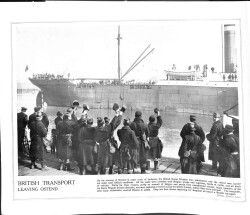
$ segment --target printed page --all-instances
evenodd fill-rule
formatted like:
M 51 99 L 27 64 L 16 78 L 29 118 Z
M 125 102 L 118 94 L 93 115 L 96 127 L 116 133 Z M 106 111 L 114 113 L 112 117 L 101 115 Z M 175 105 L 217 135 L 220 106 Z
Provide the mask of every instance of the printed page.
M 206 201 L 214 205 L 236 205 L 243 210 L 247 203 L 246 181 L 247 175 L 246 112 L 248 84 L 246 38 L 248 31 L 243 3 L 222 3 L 215 9 L 212 4 L 177 3 L 145 4 L 64 3 L 57 16 L 52 15 L 57 3 L 44 3 L 39 7 L 23 4 L 26 13 L 4 14 L 8 21 L 3 22 L 8 53 L 6 83 L 2 84 L 2 94 L 11 109 L 7 115 L 2 114 L 3 182 L 7 180 L 12 192 L 8 193 L 5 201 L 8 205 L 35 204 L 41 201 L 52 205 L 52 200 L 62 205 L 62 202 L 107 201 L 111 199 L 120 204 L 124 201 L 164 201 L 173 203 L 168 209 L 159 207 L 162 212 L 206 214 L 213 212 L 215 208 L 199 211 Z M 89 213 L 121 212 L 118 207 L 101 209 L 85 206 Z M 186 205 L 195 200 L 200 206 L 196 208 L 173 206 L 183 199 Z M 77 208 L 62 209 L 62 213 L 88 213 Z M 148 209 L 146 205 L 144 209 L 136 209 L 135 213 L 152 212 L 159 206 Z M 213 16 L 206 11 L 210 8 L 214 10 Z M 43 16 L 45 9 L 49 9 L 48 16 Z M 123 212 L 131 213 L 132 209 L 128 207 Z M 227 8 L 223 14 L 219 12 L 221 8 Z M 6 206 L 6 212 L 15 210 Z M 4 88 L 7 84 L 10 89 L 8 93 Z M 100 8 L 107 9 L 110 13 L 105 12 Z

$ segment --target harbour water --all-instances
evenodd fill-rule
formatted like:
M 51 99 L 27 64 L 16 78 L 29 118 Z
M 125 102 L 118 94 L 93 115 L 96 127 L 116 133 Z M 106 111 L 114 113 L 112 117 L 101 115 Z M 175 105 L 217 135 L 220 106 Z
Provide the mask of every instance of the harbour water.
M 189 113 L 164 112 L 160 112 L 163 120 L 163 124 L 159 132 L 159 136 L 162 141 L 164 146 L 162 157 L 178 158 L 178 151 L 181 141 L 180 132 L 184 124 L 189 121 Z M 36 105 L 36 98 L 37 92 L 30 93 L 17 94 L 17 112 L 20 112 L 21 107 L 24 106 L 28 108 L 27 113 L 28 115 L 32 114 Z M 52 138 L 51 137 L 51 129 L 55 127 L 54 120 L 56 116 L 56 113 L 58 110 L 65 114 L 67 107 L 60 107 L 48 106 L 44 108 L 44 111 L 48 116 L 50 123 L 49 128 L 48 139 Z M 100 116 L 103 117 L 108 116 L 111 120 L 114 115 L 114 111 L 109 109 L 91 109 L 89 112 L 89 117 L 92 117 L 94 120 L 94 125 L 96 125 L 96 118 Z M 196 115 L 198 124 L 202 127 L 206 135 L 209 132 L 212 125 L 212 117 L 205 115 Z M 152 109 L 152 111 L 142 111 L 142 119 L 147 122 L 150 115 L 154 114 Z M 130 119 L 134 119 L 134 111 L 126 111 L 123 116 L 126 117 L 130 117 Z M 205 158 L 207 163 L 211 162 L 207 160 L 209 143 L 206 139 L 204 144 L 205 144 L 207 148 L 205 152 Z M 76 115 L 79 120 L 83 108 L 79 107 Z M 118 129 L 122 127 L 122 123 L 118 128 Z M 116 132 L 115 133 L 116 140 L 117 139 Z

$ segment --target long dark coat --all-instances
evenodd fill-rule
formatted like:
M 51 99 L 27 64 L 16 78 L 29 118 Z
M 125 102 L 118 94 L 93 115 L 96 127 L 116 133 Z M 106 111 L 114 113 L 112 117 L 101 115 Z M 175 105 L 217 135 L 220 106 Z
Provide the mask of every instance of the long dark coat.
M 120 153 L 119 166 L 123 168 L 127 168 L 126 167 L 127 162 L 131 162 L 131 163 L 134 167 L 138 164 L 139 160 L 139 155 L 138 151 L 139 147 L 139 143 L 133 130 L 131 130 L 129 126 L 125 126 L 120 129 L 117 132 L 118 137 L 121 143 L 120 148 Z
M 119 116 L 115 116 L 112 120 L 109 125 L 105 126 L 100 126 L 102 127 L 97 126 L 95 129 L 95 141 L 99 143 L 98 158 L 98 165 L 103 168 L 105 168 L 109 167 L 113 165 L 112 156 L 112 155 L 110 152 L 110 144 L 111 144 L 109 139 L 110 139 L 115 129 L 120 125 L 122 118 L 122 117 L 120 114 Z
M 22 153 L 23 151 L 23 142 L 25 134 L 25 129 L 28 123 L 28 118 L 27 114 L 23 113 L 25 112 L 21 112 L 17 114 L 17 120 L 18 136 L 18 151 Z
M 152 159 L 161 158 L 162 155 L 163 145 L 160 139 L 159 140 L 158 134 L 159 130 L 162 125 L 162 120 L 161 116 L 157 116 L 157 122 L 149 122 L 148 126 L 149 134 L 149 144 L 151 148 L 150 147 L 149 153 L 149 157 Z
M 91 125 L 86 125 L 86 126 L 81 128 L 79 131 L 78 137 L 79 145 L 79 164 L 84 166 L 89 165 L 93 166 L 92 165 L 96 164 L 95 157 L 94 147 L 96 143 L 95 140 L 95 128 L 90 126 Z
M 233 134 L 228 134 L 230 135 L 224 135 L 222 140 L 218 148 L 219 159 L 220 165 L 218 171 L 219 174 L 223 177 L 240 177 L 240 165 L 239 146 L 239 141 L 238 137 Z
M 54 120 L 54 122 L 57 129 L 57 127 L 58 123 L 63 120 L 61 116 L 57 116 Z
M 196 154 L 195 158 L 190 155 L 188 158 L 184 158 L 182 164 L 180 165 L 183 165 L 182 169 L 182 173 L 187 174 L 197 174 L 197 163 L 199 158 L 198 155 L 199 153 L 197 149 L 200 144 L 201 144 L 200 137 L 193 132 L 189 133 L 191 134 L 185 136 L 185 139 L 183 149 L 184 153 L 188 151 L 194 151 Z
M 75 123 L 72 121 L 68 119 L 64 119 L 64 120 L 59 122 L 58 125 L 57 132 L 58 130 L 58 158 L 65 161 L 65 160 L 73 158 L 72 157 L 72 135 L 74 128 Z
M 40 120 L 36 120 L 31 123 L 30 128 L 31 145 L 30 146 L 30 158 L 32 162 L 36 161 L 38 159 L 42 161 L 43 159 L 43 154 L 44 148 L 43 143 L 43 139 L 47 134 L 47 130 L 44 124 Z
M 146 164 L 147 160 L 147 155 L 148 151 L 145 146 L 145 141 L 147 141 L 146 139 L 149 135 L 148 127 L 140 117 L 135 117 L 134 121 L 130 124 L 130 128 L 134 131 L 137 138 L 139 142 L 139 162 L 141 166 Z
M 182 145 L 183 145 L 185 140 L 185 136 L 190 134 L 189 128 L 189 124 L 188 123 L 184 125 L 180 133 L 180 135 L 182 138 L 182 142 L 180 149 L 180 151 L 183 150 L 183 146 Z M 202 143 L 205 141 L 205 134 L 201 126 L 200 126 L 195 122 L 194 121 L 195 127 L 195 134 L 199 136 Z M 202 145 L 202 144 L 198 146 L 200 147 L 199 152 L 200 152 L 199 157 L 200 161 L 205 162 L 204 152 L 201 147 Z M 179 155 L 180 157 L 180 152 Z
M 207 138 L 210 143 L 209 146 L 209 150 L 208 159 L 211 160 L 218 160 L 218 146 L 221 140 L 222 140 L 223 130 L 223 125 L 219 119 L 218 121 L 214 122 L 211 129 L 209 134 L 206 135 Z

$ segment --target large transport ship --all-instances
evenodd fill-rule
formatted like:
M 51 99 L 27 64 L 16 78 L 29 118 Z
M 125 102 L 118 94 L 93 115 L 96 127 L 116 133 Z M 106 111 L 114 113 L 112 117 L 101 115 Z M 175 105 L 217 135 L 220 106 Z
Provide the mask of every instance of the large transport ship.
M 40 78 L 30 78 L 31 83 L 41 89 L 37 96 L 37 104 L 42 106 L 45 101 L 48 106 L 71 106 L 73 100 L 77 100 L 81 103 L 87 103 L 92 108 L 112 108 L 114 103 L 125 104 L 128 109 L 134 110 L 138 109 L 145 110 L 151 110 L 158 106 L 161 110 L 168 111 L 173 111 L 187 113 L 206 114 L 210 114 L 216 111 L 221 113 L 238 103 L 238 82 L 225 82 L 221 81 L 213 82 L 199 81 L 195 80 L 195 72 L 186 73 L 173 71 L 168 72 L 171 76 L 182 77 L 186 77 L 181 80 L 174 79 L 163 80 L 156 83 L 138 84 L 134 83 L 126 84 L 122 81 L 125 75 L 121 76 L 120 71 L 120 61 L 119 57 L 120 39 L 120 32 L 118 29 L 118 79 L 98 79 L 100 84 L 85 84 L 85 81 L 94 80 L 90 78 L 75 79 L 65 78 L 48 78 L 44 79 Z M 233 65 L 231 61 L 236 61 L 233 55 L 235 48 L 232 44 L 234 37 L 234 32 L 230 26 L 224 26 L 224 56 L 225 74 L 231 73 L 229 65 Z M 129 72 L 149 54 L 153 51 L 153 49 L 143 58 L 135 62 L 128 71 Z M 238 107 L 232 110 L 232 115 L 238 115 Z M 109 84 L 101 84 L 106 81 Z

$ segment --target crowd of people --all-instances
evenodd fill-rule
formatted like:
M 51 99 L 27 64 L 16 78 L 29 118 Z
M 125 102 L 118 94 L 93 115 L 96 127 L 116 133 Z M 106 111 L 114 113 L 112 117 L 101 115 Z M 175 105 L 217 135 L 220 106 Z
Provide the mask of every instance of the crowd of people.
M 141 111 L 136 111 L 134 121 L 127 118 L 123 119 L 123 127 L 117 130 L 117 135 L 120 141 L 119 145 L 113 136 L 116 129 L 122 122 L 123 114 L 126 110 L 126 106 L 121 107 L 115 103 L 113 109 L 115 114 L 112 120 L 107 117 L 97 117 L 97 126 L 93 126 L 94 119 L 88 117 L 89 106 L 83 103 L 83 111 L 79 120 L 75 115 L 80 102 L 74 101 L 72 107 L 68 108 L 64 115 L 59 110 L 55 119 L 55 128 L 51 131 L 53 138 L 51 147 L 58 159 L 58 170 L 70 171 L 72 167 L 72 162 L 76 162 L 78 166 L 80 175 L 91 174 L 114 174 L 113 166 L 118 166 L 118 174 L 148 173 L 149 166 L 147 161 L 151 158 L 154 162 L 154 169 L 158 169 L 158 163 L 162 153 L 163 145 L 158 136 L 158 131 L 162 124 L 162 119 L 157 108 L 154 111 L 155 114 L 150 116 L 148 124 L 143 121 Z M 47 117 L 41 107 L 36 107 L 33 114 L 28 117 L 25 112 L 28 109 L 22 106 L 21 113 L 18 113 L 18 152 L 21 157 L 23 154 L 23 148 L 24 132 L 27 125 L 30 130 L 30 136 L 31 140 L 29 154 L 31 162 L 30 168 L 37 168 L 37 162 L 41 162 L 41 170 L 46 170 L 47 168 L 45 164 L 43 155 L 45 150 L 43 138 L 47 136 L 49 122 Z
M 76 85 L 77 88 L 94 88 L 95 86 L 104 85 L 113 85 L 111 86 L 118 85 L 129 85 L 131 89 L 151 89 L 152 85 L 153 85 L 157 82 L 154 81 L 144 82 L 135 82 L 135 80 L 125 81 L 127 82 L 121 81 L 121 82 L 114 80 L 101 81 L 95 82 L 84 82 L 82 79 L 81 82 Z
M 211 171 L 215 171 L 216 173 L 222 177 L 229 177 L 240 178 L 240 162 L 239 139 L 239 120 L 235 118 L 232 119 L 232 125 L 226 125 L 225 128 L 220 120 L 220 115 L 217 113 L 213 113 L 213 124 L 210 131 L 206 136 L 201 126 L 198 125 L 196 121 L 196 116 L 190 114 L 190 122 L 184 125 L 181 131 L 180 135 L 182 138 L 182 143 L 179 149 L 179 154 L 181 166 L 181 172 L 184 174 L 198 174 L 202 166 L 202 162 L 205 162 L 204 153 L 206 146 L 204 145 L 205 137 L 209 141 L 208 158 L 212 163 Z
M 150 159 L 154 161 L 154 170 L 158 169 L 158 163 L 162 156 L 163 144 L 158 136 L 159 130 L 163 122 L 159 110 L 155 107 L 154 114 L 149 117 L 149 123 L 145 123 L 142 119 L 142 111 L 136 111 L 134 121 L 127 118 L 123 119 L 123 128 L 116 130 L 121 123 L 126 106 L 120 107 L 116 102 L 113 106 L 114 114 L 112 121 L 107 117 L 97 117 L 97 126 L 93 127 L 94 119 L 88 117 L 89 108 L 87 104 L 83 104 L 83 111 L 79 120 L 75 115 L 80 102 L 74 101 L 72 107 L 68 108 L 65 114 L 58 111 L 57 116 L 54 121 L 56 127 L 51 131 L 52 137 L 51 151 L 56 154 L 58 161 L 58 169 L 61 170 L 71 171 L 71 162 L 77 162 L 80 175 L 89 174 L 114 174 L 114 166 L 118 167 L 118 173 L 148 173 Z M 201 126 L 197 123 L 195 115 L 190 115 L 190 122 L 184 125 L 180 133 L 182 140 L 178 153 L 180 160 L 181 170 L 182 174 L 199 174 L 205 160 L 204 153 L 206 149 L 204 142 L 206 138 L 209 142 L 208 153 L 208 159 L 212 161 L 211 171 L 214 171 L 222 177 L 240 177 L 239 124 L 239 120 L 235 118 L 232 119 L 233 126 L 229 125 L 223 126 L 218 113 L 213 113 L 213 124 L 209 133 L 206 136 Z M 21 111 L 18 115 L 18 149 L 19 155 L 23 155 L 23 146 L 26 125 L 30 130 L 31 143 L 29 149 L 29 157 L 31 161 L 31 168 L 37 168 L 36 162 L 40 161 L 42 170 L 46 169 L 44 162 L 43 155 L 45 148 L 44 138 L 48 133 L 49 119 L 40 107 L 35 107 L 34 112 L 28 117 L 25 112 L 28 108 L 22 107 Z M 114 132 L 117 132 L 120 143 L 119 145 L 114 137 Z
M 63 75 L 57 75 L 55 76 L 54 74 L 50 74 L 46 73 L 44 74 L 33 74 L 33 79 L 39 79 L 52 80 L 56 79 L 59 80 L 64 79 Z

